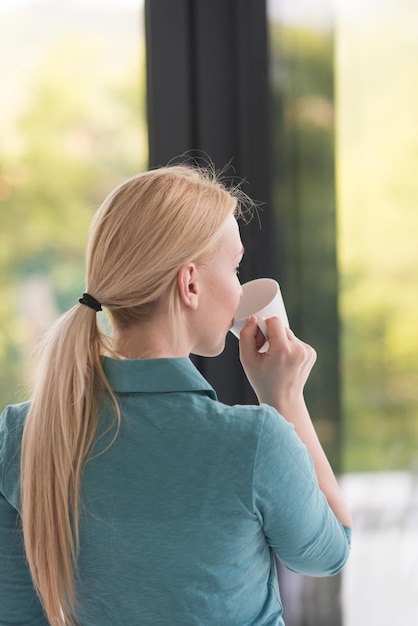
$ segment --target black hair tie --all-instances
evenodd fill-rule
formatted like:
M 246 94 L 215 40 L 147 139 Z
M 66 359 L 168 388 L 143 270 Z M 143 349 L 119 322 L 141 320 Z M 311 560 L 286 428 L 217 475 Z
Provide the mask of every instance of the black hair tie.
M 85 305 L 94 310 L 97 312 L 101 311 L 102 309 L 100 302 L 94 298 L 94 297 L 87 293 L 83 293 L 82 297 L 78 299 L 78 302 Z

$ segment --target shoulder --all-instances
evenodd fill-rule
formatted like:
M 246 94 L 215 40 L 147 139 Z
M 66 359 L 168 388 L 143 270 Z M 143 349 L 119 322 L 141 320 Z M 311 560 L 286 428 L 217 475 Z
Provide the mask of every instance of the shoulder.
M 19 403 L 21 404 L 8 405 L 0 415 L 0 440 L 2 443 L 4 439 L 8 437 L 15 438 L 22 432 L 30 404 L 29 402 Z
M 230 406 L 218 401 L 210 401 L 210 405 L 213 413 L 220 419 L 231 424 L 242 424 L 243 426 L 260 428 L 266 420 L 278 415 L 277 411 L 271 407 L 265 404 L 259 405 L 242 405 L 238 404 Z
M 214 420 L 217 429 L 221 428 L 234 433 L 234 438 L 240 435 L 247 440 L 253 440 L 258 447 L 260 440 L 272 438 L 277 442 L 278 438 L 286 437 L 286 432 L 293 432 L 293 425 L 289 424 L 274 408 L 266 404 L 256 405 L 226 405 L 220 402 L 211 402 L 210 418 Z
M 280 431 L 293 431 L 294 427 L 281 416 L 276 409 L 267 404 L 255 405 L 236 405 L 230 406 L 219 403 L 216 403 L 218 412 L 220 413 L 224 420 L 240 424 L 245 428 L 254 428 L 261 433 L 264 432 L 268 435 L 273 433 L 277 435 Z
M 0 416 L 0 489 L 7 498 L 8 493 L 15 492 L 20 470 L 20 452 L 23 429 L 30 404 L 27 402 L 19 404 L 11 405 L 7 406 Z

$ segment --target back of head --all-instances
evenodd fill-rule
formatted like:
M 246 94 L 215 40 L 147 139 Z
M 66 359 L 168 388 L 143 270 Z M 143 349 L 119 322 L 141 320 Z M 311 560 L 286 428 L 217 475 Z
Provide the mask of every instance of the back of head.
M 219 183 L 212 173 L 187 166 L 179 165 L 149 171 L 132 178 L 121 185 L 106 199 L 93 221 L 88 252 L 87 277 L 87 290 L 108 309 L 116 324 L 125 326 L 150 314 L 163 295 L 170 295 L 173 312 L 176 298 L 175 288 L 177 271 L 183 262 L 190 261 L 200 264 L 209 260 L 226 219 L 237 207 L 237 199 Z

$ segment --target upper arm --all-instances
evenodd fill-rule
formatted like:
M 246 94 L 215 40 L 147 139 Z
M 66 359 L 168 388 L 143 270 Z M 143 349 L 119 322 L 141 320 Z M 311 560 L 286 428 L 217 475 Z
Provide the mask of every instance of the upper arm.
M 335 574 L 342 568 L 348 558 L 350 533 L 343 527 L 332 511 L 319 487 L 312 461 L 308 451 L 294 431 L 293 426 L 273 410 L 266 418 L 261 432 L 254 471 L 254 489 L 255 507 L 261 519 L 267 542 L 273 548 L 284 565 L 293 571 L 313 576 L 319 576 Z
M 32 583 L 25 557 L 19 517 L 17 512 L 0 492 L 0 623 L 9 626 L 47 626 L 47 621 Z

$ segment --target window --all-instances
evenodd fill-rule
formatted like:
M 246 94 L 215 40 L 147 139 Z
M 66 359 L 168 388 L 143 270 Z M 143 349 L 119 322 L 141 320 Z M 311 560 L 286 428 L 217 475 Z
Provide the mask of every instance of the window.
M 93 213 L 110 190 L 123 179 L 145 168 L 147 163 L 145 100 L 145 57 L 141 0 L 124 0 L 100 2 L 89 0 L 1 2 L 0 37 L 2 52 L 0 60 L 4 98 L 0 102 L 0 265 L 2 296 L 0 307 L 0 360 L 1 364 L 0 401 L 2 406 L 22 398 L 21 382 L 30 378 L 30 364 L 27 357 L 39 336 L 57 314 L 73 305 L 84 287 L 84 257 L 89 223 Z

